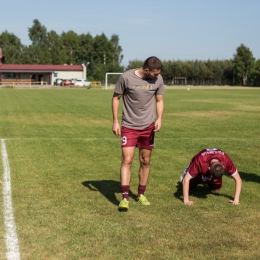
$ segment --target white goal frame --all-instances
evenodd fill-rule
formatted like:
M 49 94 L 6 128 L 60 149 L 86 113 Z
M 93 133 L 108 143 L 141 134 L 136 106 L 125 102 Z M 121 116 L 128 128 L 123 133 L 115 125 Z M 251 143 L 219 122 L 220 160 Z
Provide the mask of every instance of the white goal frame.
M 122 73 L 118 73 L 108 72 L 107 74 L 106 72 L 105 79 L 105 89 L 107 89 L 107 81 L 108 75 L 114 74 L 115 75 L 124 74 Z

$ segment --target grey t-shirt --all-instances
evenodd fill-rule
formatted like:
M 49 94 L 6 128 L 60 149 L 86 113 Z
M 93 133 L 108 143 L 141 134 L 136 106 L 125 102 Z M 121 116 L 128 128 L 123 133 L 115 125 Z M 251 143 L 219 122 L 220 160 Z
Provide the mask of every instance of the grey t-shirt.
M 123 95 L 123 105 L 122 122 L 122 126 L 124 126 L 133 129 L 137 129 L 141 130 L 146 128 L 154 122 L 156 118 L 155 95 L 162 95 L 165 90 L 162 77 L 159 73 L 158 78 L 152 79 L 143 79 L 134 74 L 136 69 L 132 69 L 123 73 L 120 77 L 116 85 L 114 92 Z

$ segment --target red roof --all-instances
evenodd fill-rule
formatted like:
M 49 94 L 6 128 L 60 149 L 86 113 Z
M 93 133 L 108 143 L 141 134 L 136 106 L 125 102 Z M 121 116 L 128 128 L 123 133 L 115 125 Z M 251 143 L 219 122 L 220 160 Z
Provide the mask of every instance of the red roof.
M 20 64 L 3 64 L 1 65 L 0 66 L 0 72 L 6 72 L 4 71 L 12 72 L 16 72 L 39 71 L 53 72 L 54 71 L 83 71 L 83 67 L 80 65 L 40 65 L 34 64 L 36 65 Z

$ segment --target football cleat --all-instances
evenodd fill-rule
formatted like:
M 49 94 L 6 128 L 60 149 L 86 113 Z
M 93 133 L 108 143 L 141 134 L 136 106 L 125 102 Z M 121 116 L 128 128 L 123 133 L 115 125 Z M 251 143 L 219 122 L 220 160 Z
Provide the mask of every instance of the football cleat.
M 121 210 L 128 210 L 129 208 L 129 201 L 125 198 L 122 200 L 121 201 L 118 207 L 120 211 Z
M 138 202 L 142 204 L 143 205 L 150 205 L 150 203 L 144 195 L 139 195 L 141 196 L 137 198 Z

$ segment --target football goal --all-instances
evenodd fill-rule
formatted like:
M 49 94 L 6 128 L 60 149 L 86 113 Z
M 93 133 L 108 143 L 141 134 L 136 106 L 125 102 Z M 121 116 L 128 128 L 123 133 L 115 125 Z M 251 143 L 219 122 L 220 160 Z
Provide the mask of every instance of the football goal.
M 109 88 L 108 87 L 108 85 L 115 85 L 119 77 L 119 75 L 123 74 L 122 73 L 118 73 L 108 72 L 107 74 L 106 72 L 105 79 L 105 89 Z M 108 75 L 109 77 L 109 83 L 108 80 Z M 113 76 L 110 76 L 111 75 Z

